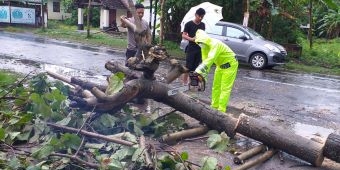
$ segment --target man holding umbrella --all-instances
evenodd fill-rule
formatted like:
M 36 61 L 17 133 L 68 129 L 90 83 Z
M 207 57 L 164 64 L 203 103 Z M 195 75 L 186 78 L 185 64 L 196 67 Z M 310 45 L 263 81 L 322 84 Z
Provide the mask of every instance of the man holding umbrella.
M 205 14 L 205 10 L 202 8 L 198 8 L 196 11 L 194 20 L 189 21 L 185 24 L 184 29 L 182 33 L 182 38 L 187 40 L 190 42 L 189 43 L 186 50 L 186 66 L 189 70 L 190 71 L 194 71 L 201 62 L 201 50 L 199 46 L 195 43 L 195 36 L 196 32 L 198 29 L 205 30 L 205 25 L 202 21 L 203 18 Z M 183 76 L 183 83 L 186 84 L 188 83 L 188 75 L 186 72 Z

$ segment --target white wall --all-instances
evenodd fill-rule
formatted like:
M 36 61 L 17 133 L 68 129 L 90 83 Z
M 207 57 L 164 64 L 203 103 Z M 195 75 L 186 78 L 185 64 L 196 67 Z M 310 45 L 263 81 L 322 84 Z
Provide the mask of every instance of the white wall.
M 65 13 L 63 7 L 62 3 L 61 5 L 60 3 L 60 12 L 53 12 L 53 2 L 60 2 L 60 0 L 48 0 L 48 6 L 47 4 L 48 12 L 48 19 L 52 19 L 59 20 L 65 19 L 71 17 L 71 13 Z

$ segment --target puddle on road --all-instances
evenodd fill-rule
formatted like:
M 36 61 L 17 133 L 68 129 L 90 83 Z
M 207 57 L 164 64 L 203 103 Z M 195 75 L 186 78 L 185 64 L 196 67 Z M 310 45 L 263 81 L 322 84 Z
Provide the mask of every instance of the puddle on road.
M 1 69 L 7 70 L 23 74 L 27 74 L 31 72 L 39 73 L 47 71 L 49 71 L 69 77 L 75 77 L 83 79 L 89 81 L 99 83 L 106 83 L 106 76 L 96 75 L 90 72 L 83 71 L 70 68 L 66 67 L 49 64 L 40 63 L 32 60 L 22 59 L 16 59 L 12 57 L 6 56 L 0 56 L 1 59 L 0 66 Z
M 294 124 L 293 129 L 296 134 L 306 138 L 309 139 L 316 138 L 321 138 L 323 142 L 325 141 L 330 133 L 334 132 L 334 130 L 325 128 L 323 127 L 310 125 L 297 122 L 297 123 Z

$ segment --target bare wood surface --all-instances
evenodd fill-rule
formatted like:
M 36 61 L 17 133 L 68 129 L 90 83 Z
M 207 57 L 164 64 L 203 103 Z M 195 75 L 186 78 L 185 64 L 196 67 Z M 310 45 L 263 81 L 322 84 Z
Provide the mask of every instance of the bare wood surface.
M 105 64 L 105 68 L 110 71 L 115 73 L 116 72 L 123 72 L 126 76 L 126 78 L 130 80 L 130 79 L 134 79 L 138 78 L 142 76 L 142 73 L 141 72 L 132 70 L 127 67 L 124 66 L 120 63 L 116 61 L 109 61 Z
M 176 141 L 184 139 L 186 138 L 193 137 L 204 134 L 208 132 L 209 128 L 205 126 L 201 126 L 203 127 L 199 127 L 191 129 L 184 130 L 170 134 L 163 135 L 161 138 L 162 143 L 163 142 L 169 143 L 178 142 Z
M 99 89 L 103 91 L 105 91 L 107 87 L 107 85 L 106 85 L 95 83 L 88 81 L 87 81 L 74 77 L 71 78 L 71 83 L 74 84 L 81 86 L 82 88 L 91 90 L 92 88 L 97 87 Z
M 69 127 L 55 124 L 51 123 L 45 123 L 49 126 L 71 132 L 76 133 L 79 131 L 80 134 L 90 137 L 104 140 L 106 141 L 115 143 L 120 144 L 127 146 L 133 146 L 135 143 L 119 139 L 115 138 L 107 137 L 107 136 L 95 133 L 86 131 L 85 130 L 81 130 Z
M 234 168 L 233 170 L 246 170 L 265 161 L 272 157 L 272 156 L 278 151 L 274 149 L 270 149 L 260 156 L 249 161 L 244 164 L 239 166 L 239 167 Z
M 243 164 L 245 160 L 250 158 L 260 153 L 261 152 L 265 151 L 267 147 L 266 146 L 261 144 L 262 145 L 259 145 L 235 157 L 234 158 L 233 160 L 235 164 Z
M 323 150 L 323 155 L 332 160 L 337 161 L 335 162 L 340 162 L 340 145 L 339 147 L 340 141 L 340 136 L 338 132 L 336 133 L 331 133 L 328 137 L 325 143 L 324 152 Z
M 239 117 L 239 121 L 235 131 L 241 134 L 262 142 L 265 145 L 282 150 L 290 154 L 300 158 L 316 166 L 321 166 L 324 159 L 322 152 L 324 147 L 321 144 L 295 134 L 295 133 L 282 128 L 283 127 L 273 125 L 266 121 L 263 121 L 258 119 L 252 118 L 242 113 Z

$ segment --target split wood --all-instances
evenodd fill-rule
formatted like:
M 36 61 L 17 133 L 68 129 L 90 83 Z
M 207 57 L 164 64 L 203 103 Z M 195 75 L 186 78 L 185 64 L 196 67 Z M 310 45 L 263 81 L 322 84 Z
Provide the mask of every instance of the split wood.
M 249 161 L 244 164 L 241 165 L 233 169 L 234 170 L 245 170 L 250 168 L 267 160 L 273 156 L 277 151 L 276 149 L 271 149 L 267 151 L 260 156 Z
M 265 151 L 266 149 L 266 145 L 265 147 L 262 143 L 261 145 L 259 145 L 239 155 L 235 157 L 234 158 L 233 160 L 235 164 L 243 164 L 245 160 L 250 158 L 254 156 L 255 155 L 260 154 L 258 153 Z

